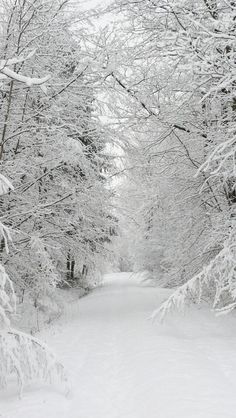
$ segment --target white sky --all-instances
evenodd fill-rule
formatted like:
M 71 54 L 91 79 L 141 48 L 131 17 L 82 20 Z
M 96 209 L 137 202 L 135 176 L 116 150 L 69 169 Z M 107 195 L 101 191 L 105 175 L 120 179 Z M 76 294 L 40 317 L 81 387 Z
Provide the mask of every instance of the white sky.
M 104 1 L 98 0 L 83 0 L 80 2 L 86 9 L 90 9 L 94 7 L 101 6 L 103 7 L 109 4 L 110 2 L 111 4 L 111 0 L 102 0 Z
M 84 10 L 92 10 L 93 8 L 97 8 L 101 7 L 104 8 L 110 4 L 112 0 L 102 0 L 104 1 L 98 0 L 82 0 L 78 3 L 81 9 Z M 106 26 L 110 21 L 111 23 L 112 19 L 111 14 L 106 14 L 108 15 L 104 15 L 97 19 L 94 19 L 93 24 L 99 28 Z

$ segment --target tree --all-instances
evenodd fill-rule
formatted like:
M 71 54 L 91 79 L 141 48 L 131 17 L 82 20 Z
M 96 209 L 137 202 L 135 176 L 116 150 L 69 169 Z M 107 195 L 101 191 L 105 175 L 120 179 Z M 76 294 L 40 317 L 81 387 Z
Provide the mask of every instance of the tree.
M 3 262 L 8 264 L 12 277 L 21 276 L 15 285 L 21 300 L 27 297 L 35 307 L 37 312 L 48 309 L 50 318 L 50 304 L 53 311 L 61 309 L 61 303 L 56 296 L 54 291 L 57 285 L 65 282 L 66 278 L 80 278 L 84 270 L 89 272 L 86 282 L 97 272 L 97 259 L 102 260 L 110 254 L 104 242 L 109 235 L 109 228 L 111 223 L 109 202 L 111 194 L 101 177 L 101 173 L 104 162 L 102 151 L 106 144 L 106 138 L 93 110 L 94 90 L 97 80 L 97 76 L 93 68 L 93 57 L 89 58 L 83 46 L 83 33 L 78 37 L 72 30 L 73 20 L 69 1 L 44 1 L 38 0 L 33 4 L 28 1 L 14 3 L 6 1 L 3 8 L 2 55 L 7 59 L 36 48 L 38 52 L 25 61 L 15 63 L 13 68 L 18 78 L 22 72 L 33 75 L 36 80 L 41 74 L 54 73 L 48 84 L 30 89 L 28 84 L 20 84 L 16 78 L 2 86 L 2 117 L 0 121 L 2 142 L 2 169 L 4 174 L 14 181 L 16 193 L 11 193 L 1 204 L 2 216 L 10 227 L 18 233 L 13 233 L 14 248 L 10 258 L 4 254 L 4 243 L 2 250 Z
M 1 387 L 6 386 L 10 375 L 14 375 L 17 379 L 20 396 L 25 383 L 36 378 L 38 379 L 51 380 L 55 374 L 63 381 L 67 381 L 64 368 L 58 361 L 48 347 L 35 338 L 15 330 L 10 327 L 10 315 L 15 312 L 16 300 L 13 284 L 4 267 L 0 264 L 0 359 L 0 383 Z M 17 74 L 8 67 L 14 64 L 18 64 L 31 57 L 32 53 L 25 58 L 21 57 L 1 61 L 0 70 L 0 76 L 4 74 L 3 80 L 10 78 L 26 84 L 31 87 L 36 84 L 41 85 L 49 78 L 31 78 L 21 74 Z M 1 224 L 1 235 L 4 242 L 4 247 L 8 253 L 8 242 L 11 238 L 9 230 L 5 225 Z M 1 174 L 1 196 L 7 193 L 14 188 L 9 181 Z
M 235 91 L 234 72 L 235 50 L 235 3 L 222 0 L 218 2 L 194 1 L 168 2 L 161 0 L 134 2 L 117 0 L 109 9 L 122 16 L 122 23 L 117 19 L 112 35 L 104 36 L 106 59 L 104 67 L 104 82 L 113 95 L 108 105 L 119 125 L 118 135 L 128 154 L 124 169 L 132 183 L 128 187 L 128 192 L 134 190 L 133 201 L 127 205 L 129 220 L 132 216 L 138 227 L 134 228 L 134 236 L 138 237 L 134 252 L 141 268 L 148 268 L 155 277 L 160 277 L 159 266 L 164 274 L 164 283 L 171 286 L 186 282 L 189 278 L 201 275 L 203 265 L 210 266 L 216 285 L 219 279 L 213 266 L 223 260 L 225 244 L 231 242 L 233 227 L 235 192 L 234 157 L 235 107 L 234 99 Z M 227 302 L 226 292 L 222 291 L 219 306 L 224 306 Z M 232 287 L 228 286 L 228 302 L 232 302 Z M 220 276 L 224 283 L 228 280 L 223 274 L 223 263 Z M 211 275 L 211 284 L 209 294 L 215 293 Z M 141 194 L 135 190 L 141 184 Z

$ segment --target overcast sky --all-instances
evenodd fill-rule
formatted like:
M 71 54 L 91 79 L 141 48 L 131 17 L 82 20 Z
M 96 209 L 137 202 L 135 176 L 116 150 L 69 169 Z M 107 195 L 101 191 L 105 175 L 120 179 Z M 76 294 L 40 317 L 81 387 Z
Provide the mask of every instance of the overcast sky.
M 80 7 L 85 10 L 90 10 L 97 7 L 102 6 L 103 8 L 110 4 L 112 0 L 102 0 L 104 1 L 98 0 L 83 0 L 79 2 Z M 98 19 L 94 19 L 94 25 L 100 27 L 105 26 L 112 20 L 111 18 L 111 14 L 107 14 L 105 17 L 104 15 Z

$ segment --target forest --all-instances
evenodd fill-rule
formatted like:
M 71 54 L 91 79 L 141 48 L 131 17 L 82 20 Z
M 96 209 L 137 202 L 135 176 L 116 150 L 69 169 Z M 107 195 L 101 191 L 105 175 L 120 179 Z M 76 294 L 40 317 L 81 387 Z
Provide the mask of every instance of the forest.
M 109 0 L 105 2 L 64 0 L 0 0 L 0 326 L 0 386 L 5 394 L 15 385 L 19 388 L 11 396 L 16 399 L 31 382 L 58 380 L 64 384 L 67 395 L 71 391 L 66 362 L 59 359 L 50 343 L 50 337 L 40 335 L 64 322 L 70 311 L 73 318 L 85 315 L 99 316 L 107 299 L 97 308 L 96 296 L 106 289 L 116 290 L 117 297 L 104 314 L 104 324 L 114 314 L 112 330 L 120 313 L 146 302 L 142 320 L 137 309 L 139 321 L 152 319 L 154 332 L 174 320 L 173 327 L 191 327 L 191 321 L 186 326 L 186 317 L 193 315 L 195 323 L 209 321 L 211 328 L 219 327 L 220 343 L 226 339 L 223 329 L 233 330 L 235 323 L 236 291 L 236 0 Z M 232 418 L 233 407 L 225 415 L 191 410 L 186 417 L 210 417 Z M 145 412 L 110 412 L 109 408 L 100 416 L 144 418 Z M 93 411 L 84 410 L 80 418 L 101 418 L 95 407 Z M 29 415 L 6 414 L 3 418 L 40 417 L 31 409 Z M 163 418 L 184 417 L 184 412 L 167 412 L 164 407 Z M 214 361 L 228 357 L 223 347 Z M 74 411 L 67 412 L 63 417 L 79 418 Z M 134 324 L 127 318 L 127 335 Z M 227 346 L 232 353 L 236 339 Z M 90 322 L 81 327 L 86 335 Z M 149 418 L 157 417 L 156 412 L 150 411 Z M 223 364 L 220 369 L 228 370 L 231 366 Z M 120 291 L 124 292 L 124 301 L 119 299 Z M 145 292 L 138 296 L 137 286 Z

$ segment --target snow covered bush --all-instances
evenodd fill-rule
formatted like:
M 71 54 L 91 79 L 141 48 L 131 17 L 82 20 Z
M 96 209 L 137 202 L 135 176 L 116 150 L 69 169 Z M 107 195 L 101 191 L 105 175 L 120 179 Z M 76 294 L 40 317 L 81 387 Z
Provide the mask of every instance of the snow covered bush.
M 229 227 L 228 235 L 223 243 L 221 250 L 217 254 L 209 263 L 203 267 L 201 271 L 176 290 L 161 306 L 158 310 L 153 313 L 153 318 L 159 315 L 162 320 L 169 313 L 176 309 L 183 310 L 186 304 L 190 302 L 196 302 L 200 303 L 203 300 L 213 301 L 213 310 L 218 314 L 223 314 L 232 311 L 236 306 L 236 223 L 234 219 Z
M 0 387 L 3 388 L 7 386 L 10 382 L 12 377 L 17 381 L 20 396 L 21 396 L 24 386 L 29 383 L 36 380 L 51 383 L 56 381 L 63 382 L 67 391 L 68 389 L 67 382 L 67 378 L 64 367 L 56 358 L 52 351 L 43 343 L 36 338 L 13 329 L 6 329 L 0 332 Z
M 22 333 L 11 328 L 10 321 L 11 316 L 15 314 L 16 310 L 16 299 L 12 281 L 7 274 L 5 268 L 0 263 L 0 387 L 6 387 L 12 375 L 17 379 L 20 395 L 25 384 L 35 379 L 40 379 L 52 381 L 53 377 L 56 376 L 62 381 L 66 382 L 66 376 L 64 368 L 61 363 L 57 361 L 55 357 L 48 347 L 38 340 L 29 335 Z M 2 224 L 0 225 L 1 239 L 4 240 L 6 251 L 8 251 L 8 241 L 10 238 L 10 234 L 7 228 Z M 13 188 L 6 178 L 1 175 L 0 182 L 1 195 Z

